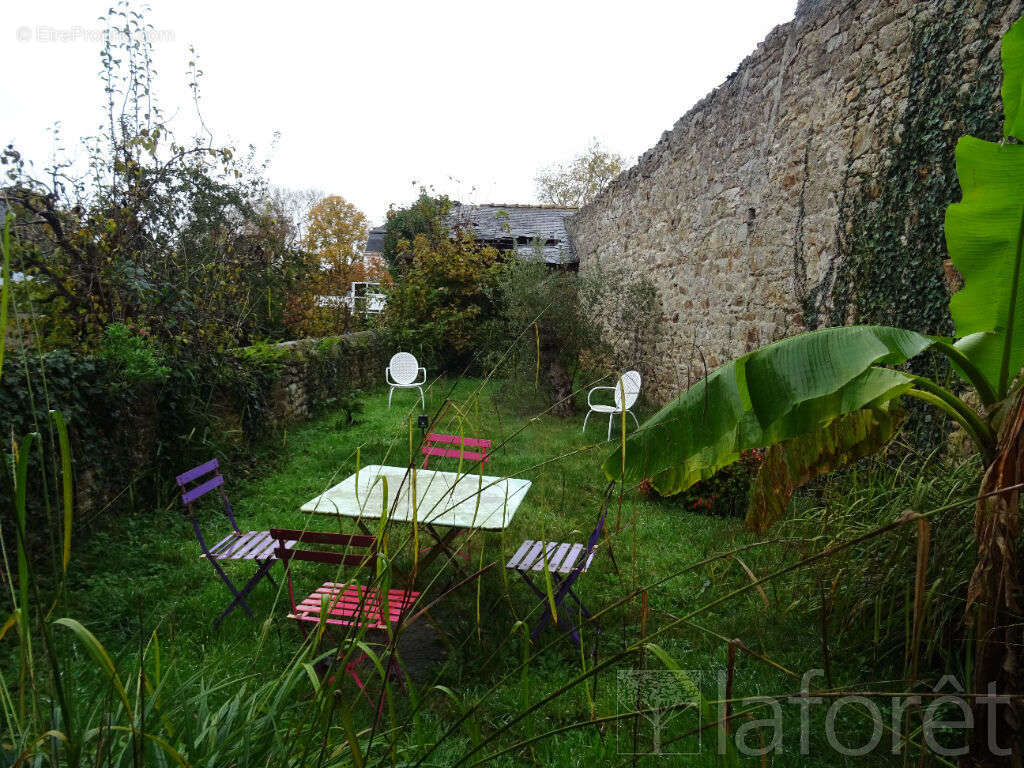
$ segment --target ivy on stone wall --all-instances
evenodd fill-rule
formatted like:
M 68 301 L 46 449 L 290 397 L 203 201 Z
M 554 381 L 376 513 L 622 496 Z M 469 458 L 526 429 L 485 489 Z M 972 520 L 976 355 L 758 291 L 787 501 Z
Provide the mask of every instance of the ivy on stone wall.
M 819 285 L 806 295 L 802 304 L 807 328 L 853 323 L 894 325 L 934 334 L 952 335 L 953 327 L 948 307 L 950 287 L 943 265 L 947 258 L 943 226 L 946 207 L 961 195 L 955 174 L 954 147 L 960 136 L 969 134 L 998 141 L 1001 136 L 1002 113 L 998 96 L 1001 76 L 998 57 L 989 55 L 1000 39 L 990 26 L 1006 8 L 1006 0 L 986 0 L 982 3 L 958 2 L 932 5 L 932 13 L 918 15 L 912 23 L 907 78 L 909 85 L 905 109 L 882 130 L 887 137 L 879 167 L 868 174 L 854 172 L 852 150 L 845 172 L 850 187 L 841 197 L 835 257 Z M 855 123 L 862 117 L 863 96 L 872 73 L 867 71 L 853 110 Z M 912 413 L 911 426 L 920 438 L 923 425 L 929 440 L 936 437 L 934 425 L 924 425 Z M 934 368 L 942 362 L 924 359 L 910 366 Z
M 223 355 L 217 366 L 177 363 L 159 385 L 126 382 L 122 370 L 100 356 L 74 355 L 64 350 L 37 354 L 31 351 L 8 354 L 0 383 L 0 425 L 7 441 L 18 441 L 29 432 L 40 432 L 43 450 L 32 461 L 46 460 L 45 471 L 29 474 L 49 482 L 29 496 L 33 515 L 49 515 L 57 470 L 49 410 L 60 409 L 70 428 L 78 526 L 86 527 L 100 516 L 131 510 L 140 512 L 172 503 L 177 490 L 172 478 L 184 469 L 216 456 L 228 467 L 239 469 L 268 453 L 286 423 L 333 404 L 350 414 L 357 409 L 354 393 L 382 382 L 386 351 L 375 334 L 363 333 L 344 337 L 282 344 L 260 344 Z M 13 509 L 13 488 L 9 471 L 0 476 L 0 532 L 13 530 L 9 517 Z M 298 385 L 302 392 L 302 412 L 289 407 L 287 381 Z
M 946 206 L 960 198 L 954 163 L 954 144 L 965 133 L 999 141 L 1002 119 L 998 96 L 1001 74 L 998 58 L 987 55 L 1000 38 L 991 34 L 990 25 L 1006 3 L 988 0 L 979 11 L 975 3 L 946 4 L 932 15 L 914 20 L 911 35 L 911 53 L 907 73 L 909 85 L 905 110 L 889 126 L 880 169 L 862 178 L 840 210 L 838 256 L 817 293 L 811 293 L 803 307 L 808 327 L 849 323 L 886 324 L 939 334 L 953 333 L 948 307 L 949 292 L 943 266 L 947 258 L 943 227 Z M 972 34 L 969 23 L 980 20 Z

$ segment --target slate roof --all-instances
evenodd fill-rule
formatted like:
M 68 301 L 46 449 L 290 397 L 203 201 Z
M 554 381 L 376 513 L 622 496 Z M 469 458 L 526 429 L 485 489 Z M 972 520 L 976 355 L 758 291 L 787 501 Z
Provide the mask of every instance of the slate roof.
M 471 227 L 475 232 L 478 240 L 503 248 L 514 248 L 521 256 L 529 258 L 535 255 L 535 239 L 540 239 L 544 260 L 550 264 L 573 264 L 578 260 L 564 223 L 564 219 L 577 211 L 573 208 L 565 208 L 508 204 L 488 204 L 484 205 L 459 205 L 449 214 L 449 226 L 456 228 Z
M 369 230 L 367 242 L 364 251 L 368 253 L 383 253 L 384 239 L 386 231 L 386 227 L 382 225 Z

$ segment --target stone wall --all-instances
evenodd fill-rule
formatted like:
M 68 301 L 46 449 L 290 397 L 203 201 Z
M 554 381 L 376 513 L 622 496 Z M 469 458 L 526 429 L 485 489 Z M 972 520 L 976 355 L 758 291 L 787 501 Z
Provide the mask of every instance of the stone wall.
M 384 371 L 389 356 L 372 331 L 367 331 L 334 338 L 292 341 L 279 344 L 281 370 L 271 394 L 275 422 L 281 424 L 309 418 L 317 407 L 328 405 L 335 399 L 349 395 L 358 390 L 367 390 L 382 386 L 384 382 Z
M 234 371 L 211 386 L 212 377 L 196 384 L 189 376 L 163 385 L 127 384 L 121 374 L 109 371 L 103 358 L 71 355 L 63 349 L 26 357 L 22 351 L 9 352 L 0 383 L 0 427 L 20 443 L 29 432 L 40 431 L 44 455 L 58 456 L 53 430 L 47 428 L 51 408 L 61 411 L 69 427 L 73 471 L 76 524 L 123 511 L 141 511 L 168 507 L 179 493 L 173 477 L 188 468 L 217 456 L 229 475 L 267 454 L 257 448 L 282 444 L 288 425 L 335 405 L 341 407 L 354 392 L 383 388 L 387 360 L 393 352 L 372 331 L 331 338 L 255 346 L 225 355 L 220 367 Z M 9 523 L 13 508 L 10 484 L 0 486 L 0 533 L 15 530 Z M 29 501 L 31 519 L 42 519 L 44 496 L 33 492 Z M 48 386 L 44 399 L 32 385 L 44 376 Z M 42 546 L 41 528 L 32 531 Z
M 960 71 L 930 73 L 946 80 L 969 101 L 980 68 L 999 56 L 998 38 L 1021 13 L 1021 0 L 801 0 L 794 20 L 775 29 L 722 85 L 698 103 L 604 193 L 567 222 L 584 272 L 605 266 L 627 266 L 655 282 L 658 314 L 638 364 L 645 375 L 645 391 L 658 402 L 666 401 L 708 370 L 759 346 L 808 327 L 808 302 L 830 296 L 844 246 L 844 204 L 859 188 L 891 181 L 879 176 L 889 147 L 900 141 L 898 123 L 911 95 L 908 71 L 926 26 L 948 24 L 954 10 L 962 21 Z M 953 143 L 959 124 L 951 119 L 936 140 Z M 630 329 L 607 329 L 612 342 L 623 345 Z M 929 268 L 941 271 L 942 253 Z M 994 93 L 989 108 L 999 110 Z

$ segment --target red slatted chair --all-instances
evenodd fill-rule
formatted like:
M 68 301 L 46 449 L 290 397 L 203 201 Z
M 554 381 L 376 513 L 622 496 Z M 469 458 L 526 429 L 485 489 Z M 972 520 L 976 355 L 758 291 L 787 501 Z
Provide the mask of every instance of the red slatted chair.
M 372 585 L 376 577 L 377 541 L 374 536 L 271 528 L 269 533 L 276 542 L 276 556 L 284 562 L 291 608 L 288 618 L 297 621 L 305 637 L 308 628 L 324 623 L 328 627 L 344 627 L 359 630 L 384 630 L 390 638 L 385 668 L 390 676 L 396 671 L 393 649 L 394 630 L 415 604 L 421 593 L 406 589 L 390 589 L 384 592 Z M 293 586 L 291 562 L 295 560 L 338 566 L 368 567 L 370 586 L 343 582 L 325 582 L 301 601 L 296 602 Z M 364 653 L 346 664 L 346 670 L 369 701 L 364 685 L 355 668 L 368 656 Z M 321 546 L 315 548 L 298 544 Z
M 262 578 L 266 577 L 276 586 L 270 571 L 277 558 L 275 554 L 275 543 L 268 531 L 257 531 L 241 532 L 233 515 L 233 511 L 224 488 L 224 478 L 219 472 L 219 465 L 216 458 L 176 476 L 176 480 L 181 492 L 181 498 L 202 551 L 202 557 L 206 558 L 235 598 L 214 622 L 214 630 L 232 610 L 240 606 L 251 619 L 254 614 L 244 599 Z M 207 545 L 195 515 L 194 504 L 200 498 L 214 489 L 219 491 L 232 531 L 211 548 Z M 222 561 L 247 560 L 254 561 L 257 566 L 256 572 L 241 589 L 237 589 L 220 564 Z
M 491 440 L 452 435 L 432 433 L 427 436 L 422 448 L 422 452 L 425 457 L 423 468 L 427 468 L 431 456 L 435 456 L 468 460 L 476 462 L 485 462 L 489 460 L 488 451 L 491 446 Z M 466 450 L 468 446 L 479 450 Z M 457 447 L 445 447 L 445 446 L 453 445 Z
M 486 463 L 489 459 L 488 452 L 491 446 L 491 440 L 436 433 L 431 433 L 426 437 L 421 451 L 425 457 L 423 468 L 428 468 L 429 461 L 431 456 L 460 459 L 475 462 Z M 460 550 L 457 554 L 469 562 L 469 554 Z M 423 547 L 420 553 L 429 551 L 434 547 Z M 478 450 L 466 450 L 468 446 Z

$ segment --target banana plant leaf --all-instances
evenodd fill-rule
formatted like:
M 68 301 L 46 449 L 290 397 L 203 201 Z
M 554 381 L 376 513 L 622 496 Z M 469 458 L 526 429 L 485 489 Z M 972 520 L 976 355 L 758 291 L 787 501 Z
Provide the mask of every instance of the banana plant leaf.
M 968 136 L 959 141 L 956 148 L 956 169 L 962 192 L 962 201 L 947 207 L 945 222 L 947 246 L 952 260 L 964 279 L 964 287 L 951 298 L 950 308 L 959 340 L 956 346 L 981 370 L 999 399 L 1005 397 L 1009 385 L 1024 363 L 1024 301 L 1020 298 L 1022 237 L 1024 229 L 1024 145 L 1006 142 L 994 143 Z M 1002 46 L 1004 77 L 1001 93 L 1005 112 L 1004 133 L 1007 138 L 1024 139 L 1024 24 L 1018 22 L 1004 36 Z
M 855 411 L 834 420 L 828 427 L 770 446 L 767 450 L 758 472 L 751 486 L 745 526 L 749 531 L 762 532 L 782 517 L 794 491 L 812 480 L 879 450 L 892 438 L 905 415 L 896 403 L 887 403 L 877 407 Z
M 909 390 L 916 380 L 912 375 L 881 366 L 898 365 L 941 342 L 916 332 L 881 326 L 855 326 L 824 329 L 781 340 L 724 365 L 682 393 L 626 439 L 623 449 L 610 455 L 602 466 L 607 478 L 638 482 L 646 478 L 663 496 L 678 493 L 737 460 L 742 451 L 770 445 L 827 427 L 835 418 L 864 408 L 878 407 Z
M 1013 25 L 1002 38 L 1001 53 L 1004 75 L 1001 91 L 1001 96 L 1004 109 L 1004 136 L 1008 138 L 1013 137 L 1020 139 L 1024 138 L 1024 25 L 1019 22 Z
M 964 287 L 950 299 L 950 308 L 959 340 L 956 345 L 982 372 L 999 398 L 1004 397 L 1012 377 L 1024 364 L 1024 297 L 1020 297 L 1022 218 L 1024 214 L 1024 145 L 991 143 L 969 136 L 959 140 L 956 150 L 957 171 L 963 193 L 962 202 L 948 206 L 945 223 L 947 246 L 953 262 L 964 279 Z

